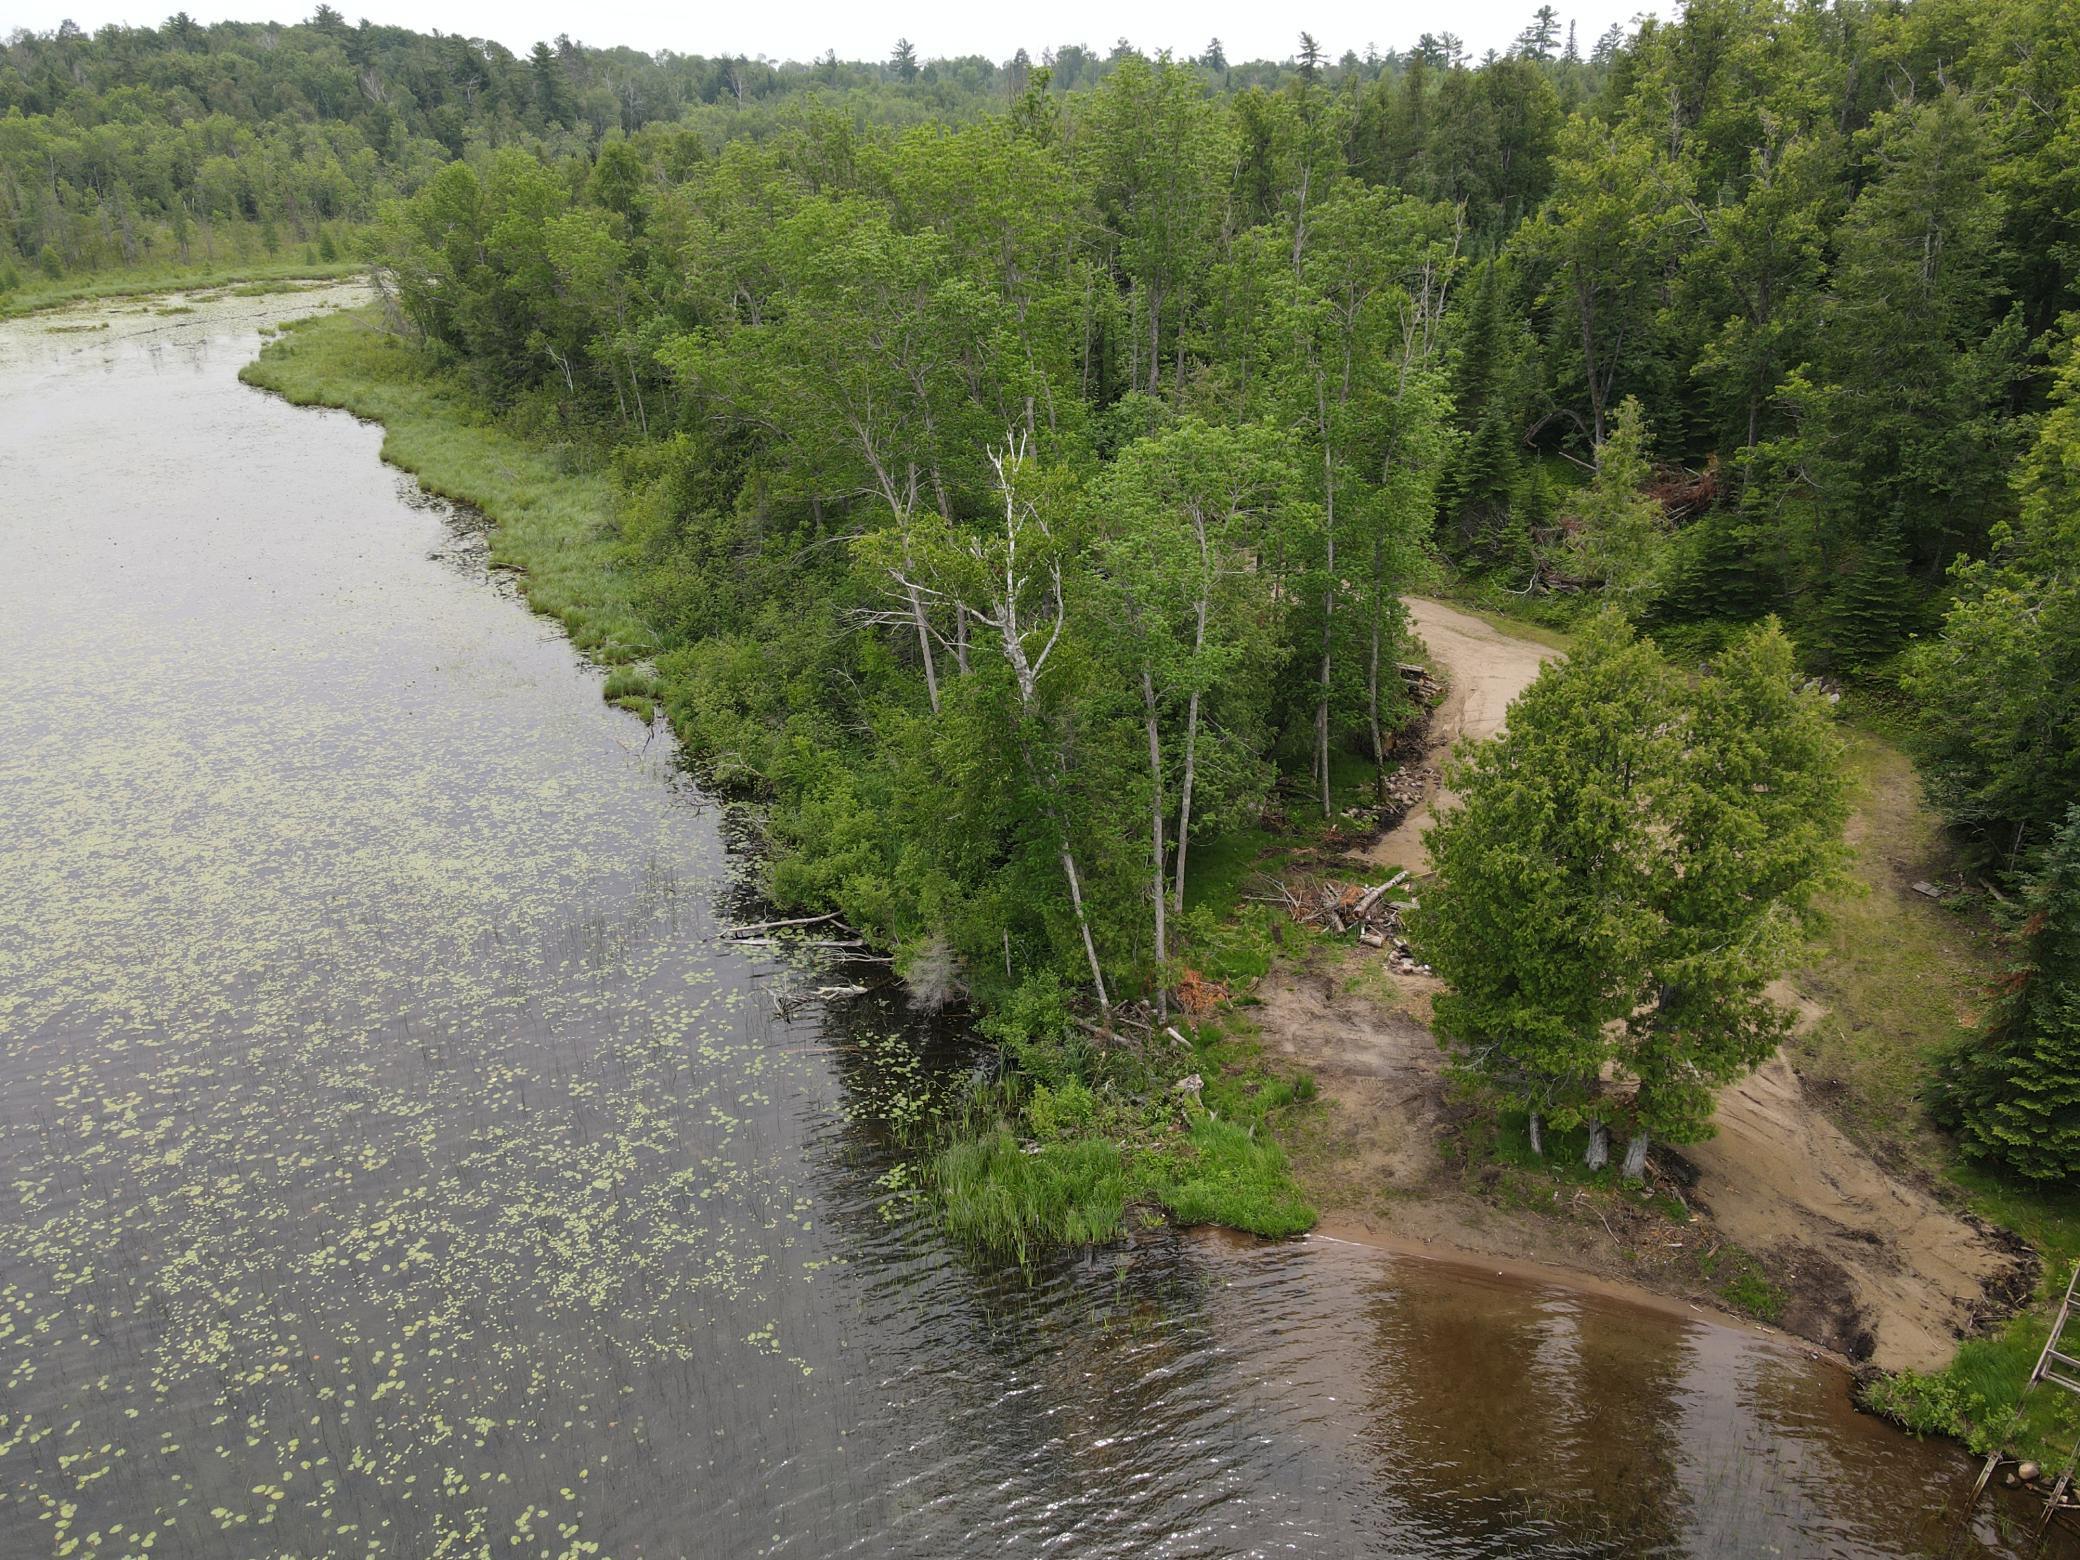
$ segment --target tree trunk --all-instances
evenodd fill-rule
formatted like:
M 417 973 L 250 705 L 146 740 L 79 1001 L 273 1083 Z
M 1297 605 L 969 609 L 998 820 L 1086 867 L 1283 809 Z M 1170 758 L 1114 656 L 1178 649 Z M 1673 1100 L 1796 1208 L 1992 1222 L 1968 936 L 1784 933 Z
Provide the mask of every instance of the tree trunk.
M 1160 335 L 1161 292 L 1159 287 L 1151 286 L 1149 290 L 1149 332 L 1150 360 L 1147 390 L 1153 396 L 1159 389 L 1161 360 Z
M 1092 934 L 1085 911 L 1080 886 L 1080 880 L 1068 841 L 1066 826 L 1056 819 L 1062 840 L 1061 857 L 1075 913 L 1101 1011 L 1109 1018 L 1110 1004 Z
M 1650 1144 L 1649 1135 L 1644 1131 L 1637 1131 L 1629 1141 L 1622 1162 L 1622 1173 L 1625 1179 L 1636 1182 L 1644 1180 L 1646 1158 Z
M 1326 820 L 1331 816 L 1329 746 L 1329 711 L 1332 659 L 1332 618 L 1336 591 L 1335 534 L 1335 488 L 1333 455 L 1328 436 L 1324 388 L 1318 370 L 1318 415 L 1323 434 L 1326 557 L 1325 561 L 1324 608 L 1317 717 L 1317 754 L 1323 815 Z
M 1607 1125 L 1599 1119 L 1592 1119 L 1589 1124 L 1589 1138 L 1584 1153 L 1584 1165 L 1592 1171 L 1601 1170 L 1607 1166 L 1609 1158 L 1609 1133 Z
M 932 713 L 936 716 L 940 713 L 940 694 L 929 624 L 920 592 L 916 586 L 903 580 L 916 629 Z M 908 567 L 909 561 L 906 549 L 905 563 Z
M 1163 823 L 1164 809 L 1158 711 L 1151 673 L 1145 664 L 1141 674 L 1151 775 L 1151 844 L 1154 951 L 1158 968 L 1156 991 L 1159 1016 L 1167 1018 L 1167 973 L 1165 856 Z
M 1527 1126 L 1530 1148 L 1535 1156 L 1544 1159 L 1543 1129 L 1543 1118 L 1541 1113 L 1534 1109 L 1528 1113 Z
M 1592 289 L 1583 276 L 1581 263 L 1575 263 L 1575 286 L 1587 390 L 1591 409 L 1594 443 L 1600 449 L 1605 439 L 1605 428 L 1602 392 L 1597 373 L 1597 358 L 1594 339 L 1594 310 Z
M 1195 774 L 1197 726 L 1199 721 L 1200 693 L 1197 683 L 1198 662 L 1204 646 L 1209 603 L 1207 590 L 1202 589 L 1197 606 L 1197 621 L 1193 651 L 1194 685 L 1188 700 L 1177 851 L 1175 858 L 1173 907 L 1178 914 L 1183 914 L 1186 877 L 1186 862 Z M 1201 537 L 1202 564 L 1205 554 L 1203 531 Z
M 1374 546 L 1374 583 L 1367 679 L 1368 716 L 1376 768 L 1383 771 L 1385 763 L 1384 743 L 1380 714 L 1379 683 L 1382 619 L 1381 599 L 1384 588 L 1383 543 L 1376 539 Z

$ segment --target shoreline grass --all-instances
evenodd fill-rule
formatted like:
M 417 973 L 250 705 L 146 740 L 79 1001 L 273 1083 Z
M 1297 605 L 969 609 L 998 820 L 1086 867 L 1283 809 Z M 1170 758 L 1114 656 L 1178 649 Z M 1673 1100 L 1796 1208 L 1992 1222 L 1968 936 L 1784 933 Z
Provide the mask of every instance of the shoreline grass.
M 382 459 L 415 476 L 426 491 L 480 511 L 494 522 L 490 537 L 492 567 L 511 572 L 532 609 L 561 623 L 577 648 L 600 663 L 617 668 L 649 658 L 659 641 L 635 605 L 633 583 L 620 556 L 614 487 L 604 474 L 581 468 L 566 451 L 514 435 L 487 414 L 475 396 L 381 327 L 372 309 L 353 309 L 293 322 L 240 372 L 242 380 L 300 405 L 342 409 L 383 425 Z M 611 685 L 610 699 L 651 700 L 657 692 L 648 676 Z
M 177 292 L 188 292 L 301 281 L 338 281 L 366 273 L 367 264 L 358 260 L 315 261 L 298 256 L 258 260 L 238 259 L 96 272 L 46 283 L 41 277 L 13 292 L 0 292 L 0 320 L 18 318 L 88 303 Z

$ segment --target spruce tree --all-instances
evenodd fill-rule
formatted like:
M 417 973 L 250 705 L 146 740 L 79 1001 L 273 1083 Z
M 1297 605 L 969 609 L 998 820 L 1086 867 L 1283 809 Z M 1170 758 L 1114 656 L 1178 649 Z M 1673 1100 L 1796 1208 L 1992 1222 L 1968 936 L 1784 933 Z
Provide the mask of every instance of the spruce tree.
M 1668 550 L 1667 521 L 1659 503 L 1644 490 L 1651 475 L 1643 411 L 1637 399 L 1628 396 L 1618 408 L 1609 436 L 1598 449 L 1596 477 L 1571 505 L 1577 524 L 1569 550 L 1572 571 L 1601 585 L 1607 599 L 1630 615 L 1638 615 L 1663 588 Z
M 1986 1033 L 1954 1054 L 1945 1065 L 1933 1100 L 1939 1121 L 1957 1131 L 1965 1154 L 2031 1180 L 2069 1185 L 2080 1179 L 2080 803 L 2071 806 L 2028 887 L 2011 938 L 2018 957 L 1998 987 L 1994 1015 Z

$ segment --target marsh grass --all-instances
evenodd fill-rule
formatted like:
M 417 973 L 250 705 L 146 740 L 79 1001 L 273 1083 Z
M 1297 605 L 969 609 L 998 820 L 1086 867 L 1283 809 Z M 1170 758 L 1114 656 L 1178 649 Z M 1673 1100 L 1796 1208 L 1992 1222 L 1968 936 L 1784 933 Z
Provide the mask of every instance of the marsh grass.
M 1312 1228 L 1317 1215 L 1299 1191 L 1282 1148 L 1259 1126 L 1207 1116 L 1194 1121 L 1184 1145 L 1163 1156 L 1164 1179 L 1151 1188 L 1179 1224 L 1220 1224 L 1271 1238 L 1298 1235 Z
M 1043 1250 L 1112 1241 L 1137 1214 L 1185 1225 L 1214 1224 L 1271 1238 L 1302 1234 L 1317 1221 L 1273 1133 L 1280 1122 L 1307 1110 L 1317 1095 L 1313 1077 L 1268 1072 L 1252 1038 L 1209 1025 L 1195 1032 L 1191 1064 L 1205 1080 L 1196 1102 L 1162 1086 L 1169 1069 L 1149 1071 L 1124 1051 L 1088 1064 L 1100 1081 L 1071 1076 L 1046 1085 L 1015 1069 L 973 1087 L 948 1116 L 942 1143 L 930 1157 L 924 1177 L 946 1228 L 970 1248 L 1027 1265 Z
M 366 271 L 365 263 L 349 260 L 327 262 L 308 259 L 299 251 L 272 257 L 241 258 L 228 256 L 208 263 L 150 262 L 136 267 L 96 272 L 49 282 L 34 276 L 13 292 L 0 292 L 0 319 L 94 301 L 171 292 L 258 285 L 268 292 L 295 289 L 284 284 L 300 281 L 340 280 Z
M 1014 1256 L 1024 1265 L 1039 1251 L 1057 1246 L 1098 1243 L 1114 1237 L 1122 1226 L 1131 1189 L 1124 1156 L 1117 1143 L 1089 1136 L 1051 1144 L 1023 1144 L 1008 1130 L 1000 1128 L 984 1136 L 954 1142 L 935 1156 L 928 1173 L 943 1224 L 958 1240 L 985 1252 Z
M 510 433 L 487 414 L 478 399 L 405 342 L 383 330 L 374 309 L 356 309 L 295 322 L 242 371 L 242 378 L 300 405 L 339 407 L 384 425 L 383 459 L 415 475 L 428 492 L 478 508 L 496 522 L 490 541 L 492 567 L 513 573 L 532 609 L 558 620 L 580 650 L 610 666 L 644 660 L 657 649 L 657 637 L 640 615 L 614 530 L 616 495 L 604 474 L 571 468 L 554 448 Z M 655 682 L 646 675 L 605 697 L 651 700 Z

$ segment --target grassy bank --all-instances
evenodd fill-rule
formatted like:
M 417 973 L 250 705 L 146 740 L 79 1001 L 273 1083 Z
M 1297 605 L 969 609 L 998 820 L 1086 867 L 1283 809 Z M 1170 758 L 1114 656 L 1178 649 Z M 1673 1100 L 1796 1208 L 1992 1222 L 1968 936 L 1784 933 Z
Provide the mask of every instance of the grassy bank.
M 492 566 L 514 576 L 532 608 L 559 621 L 580 649 L 612 667 L 639 661 L 657 649 L 657 637 L 640 615 L 614 524 L 616 497 L 610 479 L 573 449 L 546 446 L 505 430 L 464 386 L 438 371 L 399 339 L 385 332 L 373 310 L 351 310 L 295 322 L 241 372 L 245 382 L 276 392 L 296 404 L 341 408 L 384 424 L 383 459 L 413 474 L 433 494 L 474 507 L 496 522 L 491 538 Z M 610 688 L 609 698 L 647 698 L 648 680 L 626 677 Z
M 100 300 L 165 293 L 351 277 L 366 269 L 362 262 L 348 259 L 323 260 L 307 255 L 300 248 L 293 253 L 247 258 L 229 256 L 207 261 L 148 263 L 137 267 L 98 271 L 52 279 L 36 273 L 15 289 L 0 292 L 0 319 Z
M 1160 1025 L 1096 1037 L 1080 1026 L 1066 998 L 1043 995 L 1014 1011 L 989 1014 L 986 1027 L 1014 1062 L 1003 1083 L 973 1091 L 921 1144 L 921 1177 L 947 1227 L 965 1243 L 1026 1260 L 1047 1246 L 1109 1240 L 1134 1219 L 1166 1217 L 1280 1236 L 1307 1229 L 1315 1222 L 1272 1135 L 1277 1118 L 1307 1106 L 1312 1080 L 1274 1076 L 1249 1043 L 1212 1022 L 1176 1021 L 1181 1043 Z M 557 619 L 580 648 L 609 667 L 605 697 L 647 718 L 655 702 L 682 713 L 699 702 L 673 681 L 683 674 L 683 658 L 649 659 L 665 647 L 641 613 L 639 568 L 618 534 L 615 483 L 585 451 L 520 435 L 489 414 L 472 392 L 358 310 L 321 316 L 290 326 L 241 376 L 298 404 L 341 408 L 384 424 L 383 456 L 436 494 L 474 507 L 493 520 L 492 564 L 517 578 L 532 608 Z M 1236 853 L 1232 871 L 1206 873 L 1186 925 L 1195 956 L 1213 982 L 1265 967 L 1262 921 L 1233 916 L 1250 852 Z M 772 777 L 736 775 L 763 790 Z M 681 722 L 681 737 L 698 740 L 699 728 Z M 1220 905 L 1202 902 L 1210 884 Z

